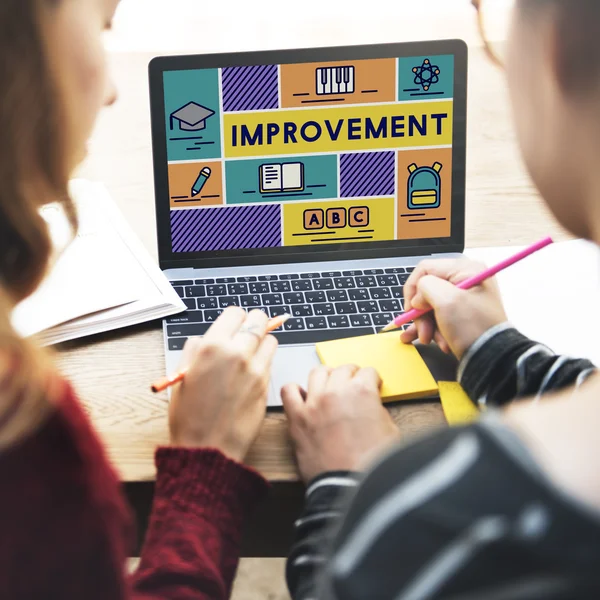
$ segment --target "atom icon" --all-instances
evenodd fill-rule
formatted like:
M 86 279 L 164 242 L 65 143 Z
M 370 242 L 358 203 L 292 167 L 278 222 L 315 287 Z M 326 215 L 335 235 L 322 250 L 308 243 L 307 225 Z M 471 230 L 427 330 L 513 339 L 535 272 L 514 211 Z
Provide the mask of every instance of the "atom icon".
M 415 75 L 414 83 L 422 87 L 425 92 L 429 90 L 431 86 L 439 82 L 440 69 L 437 65 L 432 65 L 429 59 L 425 59 L 421 66 L 415 66 L 412 70 Z

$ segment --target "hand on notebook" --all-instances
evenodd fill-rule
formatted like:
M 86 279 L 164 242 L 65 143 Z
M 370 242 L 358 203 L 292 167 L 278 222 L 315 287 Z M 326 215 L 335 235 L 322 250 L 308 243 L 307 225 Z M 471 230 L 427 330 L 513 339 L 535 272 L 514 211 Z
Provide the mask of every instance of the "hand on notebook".
M 419 264 L 405 284 L 404 291 L 406 308 L 429 309 L 433 308 L 433 312 L 418 319 L 415 325 L 411 325 L 401 336 L 402 342 L 411 343 L 418 338 L 421 343 L 428 344 L 435 340 L 444 352 L 452 351 L 455 356 L 460 359 L 469 347 L 488 329 L 507 320 L 496 281 L 493 277 L 473 289 L 467 291 L 456 288 L 456 284 L 482 271 L 486 267 L 478 262 L 466 259 L 442 259 L 438 260 L 426 260 Z
M 282 388 L 282 401 L 287 415 L 300 473 L 306 483 L 323 472 L 339 470 L 362 470 L 370 459 L 387 445 L 398 440 L 399 432 L 388 412 L 382 405 L 379 392 L 381 381 L 374 369 L 360 369 L 355 366 L 348 365 L 333 369 L 322 366 L 315 369 L 310 373 L 307 392 L 292 383 Z
M 277 346 L 277 340 L 267 333 L 268 318 L 264 312 L 256 310 L 247 315 L 243 309 L 231 307 L 225 311 L 202 338 L 190 338 L 185 347 L 182 368 L 188 368 L 184 381 L 174 388 L 170 408 L 169 418 L 172 444 L 180 446 L 217 448 L 233 460 L 242 461 L 259 432 L 265 415 L 271 365 Z

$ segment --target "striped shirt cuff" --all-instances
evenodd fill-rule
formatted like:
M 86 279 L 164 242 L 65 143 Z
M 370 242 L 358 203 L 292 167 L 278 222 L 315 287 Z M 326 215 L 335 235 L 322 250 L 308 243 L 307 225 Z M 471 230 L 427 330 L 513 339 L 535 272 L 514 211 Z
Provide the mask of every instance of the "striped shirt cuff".
M 359 473 L 348 471 L 332 471 L 323 473 L 312 480 L 307 487 L 305 494 L 305 500 L 309 501 L 318 490 L 326 490 L 330 492 L 339 492 L 354 488 L 359 484 Z
M 463 375 L 475 355 L 494 337 L 504 331 L 515 327 L 509 322 L 507 321 L 492 327 L 482 334 L 469 348 L 460 361 L 457 373 L 457 380 L 462 384 Z

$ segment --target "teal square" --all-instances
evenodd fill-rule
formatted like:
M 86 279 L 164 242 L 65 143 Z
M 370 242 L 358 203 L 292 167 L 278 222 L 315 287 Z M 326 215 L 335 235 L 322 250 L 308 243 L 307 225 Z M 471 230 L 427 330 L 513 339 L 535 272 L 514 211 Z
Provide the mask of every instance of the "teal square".
M 226 176 L 227 204 L 244 204 L 274 202 L 301 201 L 308 201 L 339 198 L 338 193 L 337 155 L 326 155 L 308 156 L 274 157 L 263 159 L 226 160 Z M 295 163 L 301 163 L 303 174 L 303 189 L 295 192 L 278 191 L 274 192 L 260 193 L 260 166 L 274 163 L 278 164 Z
M 454 55 L 449 55 L 431 56 L 405 57 L 398 59 L 398 81 L 399 85 L 398 96 L 398 101 L 452 98 L 454 87 Z
M 168 161 L 216 159 L 221 157 L 221 112 L 219 90 L 219 69 L 169 71 L 164 73 L 164 86 L 167 149 Z M 197 115 L 212 113 L 201 123 L 196 123 Z M 187 123 L 178 119 L 176 115 L 184 115 L 189 118 Z M 202 127 L 194 131 L 181 129 L 181 127 Z

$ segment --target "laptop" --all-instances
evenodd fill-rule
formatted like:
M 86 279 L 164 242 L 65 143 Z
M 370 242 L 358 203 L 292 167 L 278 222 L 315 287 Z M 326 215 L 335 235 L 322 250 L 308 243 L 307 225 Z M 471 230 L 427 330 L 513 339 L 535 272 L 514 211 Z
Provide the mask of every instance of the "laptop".
M 263 310 L 272 317 L 289 312 L 293 317 L 275 334 L 280 343 L 274 365 L 268 405 L 281 406 L 279 390 L 289 381 L 305 385 L 309 371 L 319 362 L 313 345 L 319 341 L 373 334 L 403 310 L 403 286 L 415 266 L 426 257 L 458 256 L 464 249 L 467 65 L 467 47 L 461 40 L 440 41 L 155 58 L 149 66 L 156 210 L 160 267 L 188 307 L 186 312 L 164 320 L 165 353 L 168 373 L 176 370 L 186 339 L 203 335 L 227 305 Z

